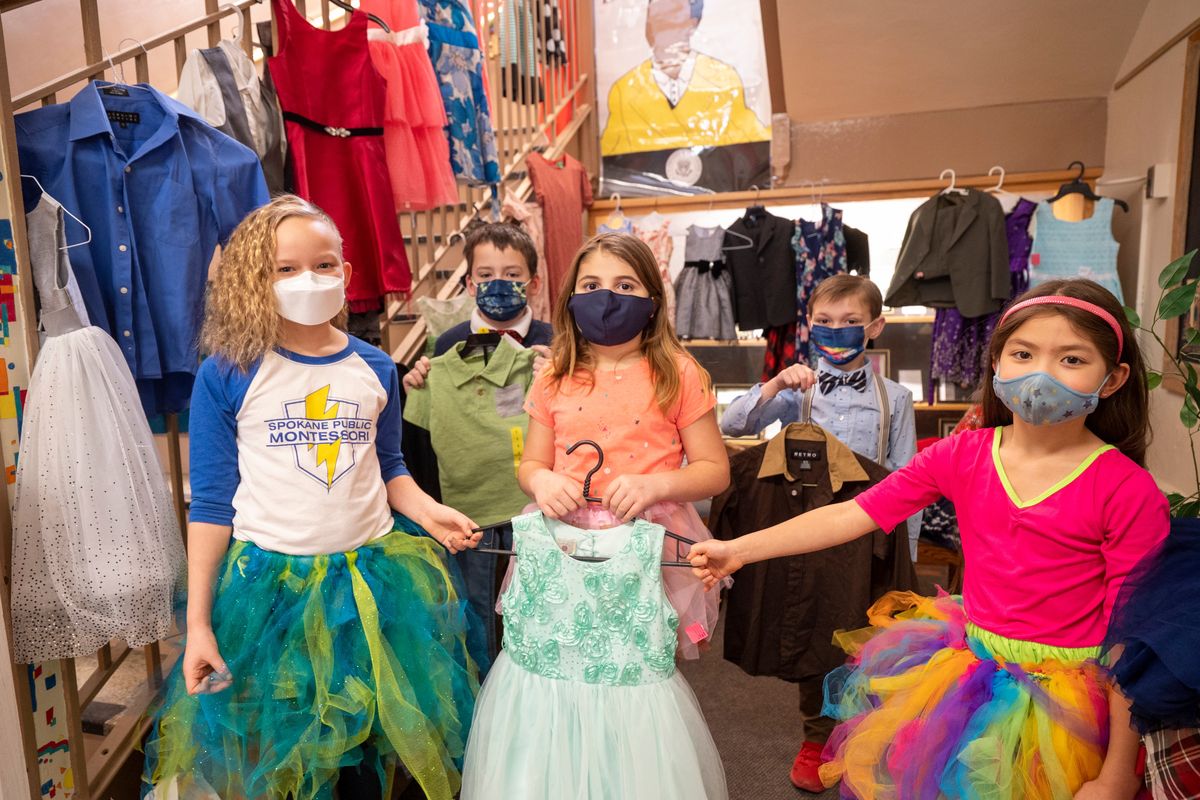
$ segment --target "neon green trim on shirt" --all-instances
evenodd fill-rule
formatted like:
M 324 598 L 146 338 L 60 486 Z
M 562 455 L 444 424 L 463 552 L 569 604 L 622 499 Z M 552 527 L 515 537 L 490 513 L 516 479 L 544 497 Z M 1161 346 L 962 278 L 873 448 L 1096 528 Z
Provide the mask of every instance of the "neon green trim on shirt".
M 1005 470 L 1000 457 L 1000 448 L 1003 428 L 997 426 L 994 430 L 992 450 L 992 459 L 997 473 L 1010 500 L 1019 508 L 1027 508 L 1038 504 L 1070 484 L 1084 472 L 1099 456 L 1108 451 L 1116 449 L 1113 445 L 1105 444 L 1090 453 L 1073 471 L 1032 500 L 1024 501 L 1020 498 L 1011 484 Z
M 1049 645 L 1031 641 L 1014 639 L 999 635 L 968 622 L 966 628 L 967 634 L 982 643 L 990 653 L 1009 662 L 1025 664 L 1037 664 L 1047 661 L 1055 661 L 1073 663 L 1097 659 L 1101 656 L 1101 646 L 1075 647 Z

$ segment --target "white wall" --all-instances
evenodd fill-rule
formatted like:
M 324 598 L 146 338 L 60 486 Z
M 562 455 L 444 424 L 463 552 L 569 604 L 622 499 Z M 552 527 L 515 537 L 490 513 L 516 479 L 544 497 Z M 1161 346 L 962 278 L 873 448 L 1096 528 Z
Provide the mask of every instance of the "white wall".
M 1105 179 L 1143 175 L 1151 164 L 1177 162 L 1188 42 L 1182 41 L 1125 86 L 1109 94 Z M 1126 198 L 1131 204 L 1131 214 L 1114 222 L 1115 232 L 1122 244 L 1121 271 L 1136 285 L 1136 308 L 1144 320 L 1151 317 L 1158 297 L 1157 274 L 1171 260 L 1173 225 L 1176 197 L 1146 201 L 1140 184 L 1106 187 L 1103 193 Z M 1193 491 L 1191 453 L 1177 414 L 1181 398 L 1160 388 L 1151 393 L 1151 419 L 1155 434 L 1147 464 L 1164 488 Z M 1193 0 L 1150 0 L 1119 72 L 1122 76 L 1200 16 L 1200 6 Z M 1151 340 L 1142 342 L 1152 367 L 1161 368 L 1161 352 Z

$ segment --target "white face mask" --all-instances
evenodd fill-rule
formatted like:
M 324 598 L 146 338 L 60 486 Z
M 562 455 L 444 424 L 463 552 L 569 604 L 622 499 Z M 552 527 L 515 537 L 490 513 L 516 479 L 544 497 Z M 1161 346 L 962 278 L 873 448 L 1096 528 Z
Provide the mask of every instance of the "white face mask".
M 285 319 L 303 325 L 320 325 L 332 319 L 341 311 L 345 303 L 344 279 L 340 276 L 318 275 L 310 271 L 274 282 L 277 311 Z

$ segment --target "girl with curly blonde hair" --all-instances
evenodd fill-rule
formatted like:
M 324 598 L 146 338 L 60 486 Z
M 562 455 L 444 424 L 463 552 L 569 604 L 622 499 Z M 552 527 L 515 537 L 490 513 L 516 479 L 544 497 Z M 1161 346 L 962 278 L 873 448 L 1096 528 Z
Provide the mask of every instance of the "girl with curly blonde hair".
M 146 783 L 231 797 L 323 799 L 337 783 L 341 796 L 380 797 L 389 765 L 401 760 L 430 798 L 450 799 L 458 790 L 464 745 L 477 686 L 477 668 L 468 650 L 465 611 L 437 542 L 453 553 L 478 543 L 472 520 L 426 496 L 409 476 L 400 448 L 400 397 L 396 368 L 386 354 L 343 331 L 345 290 L 352 268 L 343 258 L 340 234 L 326 213 L 296 196 L 282 196 L 253 212 L 238 226 L 225 248 L 208 303 L 201 339 L 210 356 L 198 371 L 191 407 L 188 631 L 184 654 L 170 678 L 146 750 Z

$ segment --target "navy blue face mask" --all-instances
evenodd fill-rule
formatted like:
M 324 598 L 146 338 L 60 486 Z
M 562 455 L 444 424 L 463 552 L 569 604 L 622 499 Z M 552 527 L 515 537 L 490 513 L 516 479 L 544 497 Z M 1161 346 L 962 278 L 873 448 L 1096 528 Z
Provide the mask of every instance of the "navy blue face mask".
M 583 337 L 595 345 L 608 346 L 623 344 L 635 338 L 642 333 L 654 315 L 655 303 L 651 298 L 617 293 L 603 289 L 582 293 L 576 293 L 569 298 L 568 306 Z
M 476 304 L 482 314 L 491 319 L 502 322 L 512 320 L 523 312 L 527 304 L 527 283 L 501 279 L 495 279 L 476 283 Z

